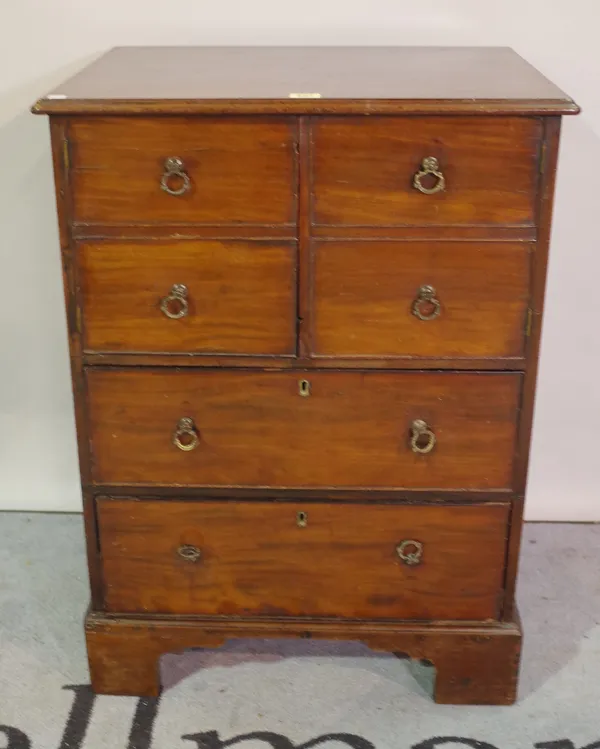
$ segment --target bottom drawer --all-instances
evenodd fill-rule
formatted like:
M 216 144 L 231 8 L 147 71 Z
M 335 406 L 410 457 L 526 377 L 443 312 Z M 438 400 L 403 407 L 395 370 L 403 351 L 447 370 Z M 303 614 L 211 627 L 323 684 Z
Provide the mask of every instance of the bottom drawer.
M 503 581 L 509 510 L 509 504 L 427 505 L 339 504 L 286 502 L 145 500 L 98 498 L 97 508 L 107 611 L 128 613 L 151 612 L 173 614 L 324 617 L 387 619 L 480 619 L 497 618 Z

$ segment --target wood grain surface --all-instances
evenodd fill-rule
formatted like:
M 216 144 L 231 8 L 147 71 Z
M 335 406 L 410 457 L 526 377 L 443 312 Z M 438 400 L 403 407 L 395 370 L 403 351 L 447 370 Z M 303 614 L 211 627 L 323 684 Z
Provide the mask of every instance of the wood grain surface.
M 145 241 L 99 241 L 80 244 L 77 249 L 84 321 L 84 351 L 89 352 L 204 353 L 294 355 L 296 350 L 296 243 L 223 240 L 146 242 Z M 172 320 L 161 311 L 161 301 L 170 296 L 174 284 L 186 285 L 187 315 Z M 186 310 L 176 301 L 166 309 L 175 314 Z
M 314 187 L 313 222 L 318 225 L 373 226 L 422 225 L 531 225 L 534 221 L 534 205 L 537 181 L 537 164 L 542 131 L 542 120 L 531 118 L 470 118 L 466 117 L 386 118 L 325 117 L 314 120 L 312 131 L 312 156 Z M 432 195 L 422 194 L 413 185 L 414 177 L 426 157 L 436 157 L 446 182 L 445 190 Z
M 362 641 L 372 649 L 392 652 L 401 657 L 427 660 L 436 667 L 434 700 L 442 704 L 510 705 L 516 700 L 521 646 L 521 629 L 518 617 L 507 622 L 399 622 L 346 620 L 290 619 L 263 620 L 259 618 L 224 617 L 214 618 L 159 616 L 118 616 L 90 611 L 86 618 L 86 636 L 92 685 L 98 694 L 158 696 L 161 684 L 159 663 L 161 655 L 196 648 L 215 648 L 234 638 L 262 639 L 266 637 Z
M 311 389 L 308 398 L 298 394 L 303 372 L 258 372 L 239 370 L 93 370 L 88 370 L 89 417 L 95 482 L 214 486 L 335 487 L 386 487 L 424 489 L 507 490 L 511 488 L 517 414 L 522 378 L 520 374 L 405 372 L 311 372 L 305 375 Z M 414 419 L 424 419 L 437 436 L 437 444 L 429 454 L 415 454 L 410 447 L 411 425 Z M 171 441 L 180 418 L 192 418 L 200 441 L 195 450 L 182 452 Z
M 456 111 L 474 113 L 507 112 L 577 113 L 578 107 L 569 97 L 511 49 L 499 47 L 287 47 L 178 47 L 122 47 L 111 50 L 37 103 L 32 111 L 40 113 L 116 112 L 133 114 L 141 112 L 291 112 L 295 113 L 340 111 L 372 114 L 379 111 L 391 112 Z M 290 97 L 296 93 L 318 93 L 318 99 Z
M 485 619 L 497 617 L 505 554 L 509 505 L 419 506 L 302 504 L 290 502 L 193 502 L 102 499 L 97 501 L 107 611 L 126 613 L 161 613 L 223 615 L 303 616 L 387 619 Z M 399 558 L 396 548 L 405 540 L 418 541 L 423 547 L 419 563 L 408 565 Z M 184 559 L 178 551 L 190 546 L 201 554 L 195 561 Z M 298 513 L 305 513 L 305 526 L 298 526 Z
M 296 217 L 295 121 L 291 118 L 272 118 L 262 121 L 250 118 L 153 118 L 99 117 L 73 120 L 70 126 L 74 222 L 85 224 L 158 224 L 162 222 L 188 224 L 295 224 Z M 165 160 L 170 157 L 180 157 L 190 181 L 190 190 L 183 195 L 172 196 L 161 189 L 161 179 L 165 171 Z M 173 182 L 173 187 L 178 189 L 182 183 Z
M 311 349 L 315 356 L 444 357 L 514 357 L 523 355 L 526 317 L 529 295 L 531 245 L 524 243 L 494 242 L 426 242 L 321 241 L 313 244 L 312 254 L 313 274 L 312 302 L 313 310 L 313 330 Z M 439 315 L 430 320 L 421 320 L 412 311 L 422 285 L 433 286 L 440 308 Z M 426 316 L 435 313 L 433 305 L 424 300 L 416 309 Z

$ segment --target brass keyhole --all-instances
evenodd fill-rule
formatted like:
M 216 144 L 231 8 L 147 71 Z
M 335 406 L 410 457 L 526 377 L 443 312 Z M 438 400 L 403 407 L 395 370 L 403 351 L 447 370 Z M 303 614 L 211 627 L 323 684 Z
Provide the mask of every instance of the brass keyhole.
M 297 524 L 298 527 L 302 528 L 306 527 L 308 522 L 308 518 L 307 513 L 303 511 L 299 511 L 296 516 Z
M 302 397 L 306 397 L 310 396 L 311 392 L 310 382 L 304 379 L 299 381 L 299 395 Z

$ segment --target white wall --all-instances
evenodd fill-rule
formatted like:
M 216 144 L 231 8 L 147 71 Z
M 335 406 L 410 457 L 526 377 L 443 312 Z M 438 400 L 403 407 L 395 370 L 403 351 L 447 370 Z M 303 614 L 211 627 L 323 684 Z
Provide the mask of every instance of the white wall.
M 600 520 L 600 500 L 597 484 L 600 474 L 600 388 L 595 387 L 600 366 L 600 253 L 595 230 L 600 208 L 600 58 L 597 51 L 600 5 L 597 0 L 417 0 L 302 0 L 296 2 L 277 0 L 169 0 L 0 0 L 0 509 L 78 510 L 80 505 L 48 135 L 46 118 L 30 115 L 27 108 L 39 96 L 107 48 L 117 45 L 165 44 L 510 45 L 575 98 L 585 111 L 582 116 L 565 120 L 557 200 L 527 514 L 530 519 Z

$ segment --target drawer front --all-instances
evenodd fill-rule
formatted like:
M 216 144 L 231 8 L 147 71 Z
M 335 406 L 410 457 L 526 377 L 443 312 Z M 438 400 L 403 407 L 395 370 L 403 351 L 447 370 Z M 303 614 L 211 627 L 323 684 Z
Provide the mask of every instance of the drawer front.
M 107 224 L 295 224 L 295 125 L 292 119 L 275 118 L 261 121 L 243 118 L 112 118 L 72 119 L 69 132 L 72 154 L 73 212 L 76 223 Z M 180 159 L 179 164 L 168 159 Z
M 525 326 L 529 292 L 530 245 L 522 243 L 496 242 L 399 242 L 327 241 L 314 244 L 313 253 L 313 351 L 317 356 L 516 357 L 523 355 Z
M 492 490 L 511 488 L 518 404 L 522 377 L 519 373 L 327 372 L 263 372 L 227 370 L 182 371 L 170 370 L 92 370 L 88 370 L 89 417 L 94 480 L 98 483 L 270 487 L 331 487 Z
M 84 346 L 87 351 L 118 352 L 216 353 L 294 355 L 296 343 L 296 243 L 237 241 L 180 241 L 174 242 L 90 242 L 78 246 L 79 273 L 84 315 Z
M 344 505 L 250 502 L 139 501 L 107 498 L 98 500 L 98 517 L 107 610 L 114 612 L 223 615 L 302 616 L 391 619 L 496 619 L 503 575 L 509 511 L 507 505 L 436 506 Z
M 537 167 L 542 128 L 540 120 L 527 118 L 446 117 L 370 118 L 325 118 L 314 121 L 312 133 L 312 156 L 314 187 L 313 220 L 318 225 L 376 226 L 513 225 L 518 226 L 534 224 L 534 202 L 538 171 Z M 425 191 L 440 190 L 427 195 L 418 189 L 414 179 Z M 423 161 L 431 157 L 437 160 L 437 166 Z

